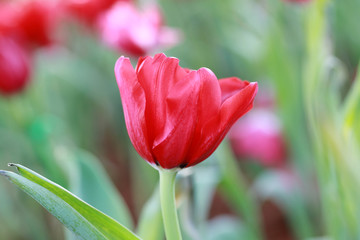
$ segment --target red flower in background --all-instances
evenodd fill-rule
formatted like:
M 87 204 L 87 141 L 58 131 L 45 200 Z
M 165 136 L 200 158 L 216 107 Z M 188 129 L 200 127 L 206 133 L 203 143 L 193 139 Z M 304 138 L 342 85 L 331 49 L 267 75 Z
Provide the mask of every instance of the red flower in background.
M 16 42 L 14 40 L 3 37 L 0 36 L 0 93 L 4 95 L 8 95 L 16 93 L 22 90 L 26 86 L 29 81 L 30 77 L 30 60 L 29 56 L 22 46 L 21 46 Z
M 29 81 L 30 77 L 30 57 L 29 50 L 36 46 L 44 46 L 53 42 L 53 34 L 60 16 L 61 10 L 58 6 L 55 1 L 47 1 L 34 0 L 30 1 L 5 2 L 0 4 L 0 92 L 3 94 L 12 94 L 21 91 Z
M 99 15 L 100 14 L 104 11 L 110 8 L 117 0 L 65 0 L 64 4 L 68 12 L 73 15 L 87 23 L 91 25 L 95 23 Z M 127 0 L 121 0 L 124 1 L 129 1 Z
M 160 11 L 156 7 L 147 8 L 144 12 L 140 12 L 134 5 L 133 3 L 119 2 L 101 16 L 100 15 L 98 24 L 102 38 L 109 46 L 127 54 L 134 56 L 141 56 L 147 54 L 151 51 L 160 46 L 168 47 L 177 43 L 179 38 L 179 33 L 175 30 L 170 28 L 164 27 L 162 17 Z
M 18 10 L 19 10 L 18 17 L 16 21 L 16 26 L 22 37 L 26 42 L 32 44 L 36 46 L 44 46 L 49 44 L 53 42 L 53 37 L 52 35 L 56 26 L 58 22 L 61 11 L 58 4 L 55 4 L 55 1 L 46 1 L 35 0 L 31 1 L 26 1 L 19 3 Z
M 16 8 L 14 4 L 5 3 L 1 3 L 0 1 L 0 34 L 4 35 L 8 35 L 10 34 L 12 35 L 16 25 L 16 21 L 15 21 L 17 13 Z
M 158 165 L 165 169 L 190 167 L 206 159 L 217 147 L 235 121 L 252 108 L 254 98 L 257 92 L 257 83 L 252 83 L 233 77 L 218 80 L 212 71 L 206 68 L 201 68 L 197 70 L 190 70 L 179 67 L 179 59 L 167 57 L 163 54 L 158 54 L 153 57 L 140 58 L 135 71 L 128 58 L 120 57 L 115 66 L 115 73 L 121 96 L 127 129 L 131 140 L 138 153 L 152 165 Z
M 4 3 L 0 5 L 0 31 L 3 35 L 10 36 L 24 43 L 24 45 L 33 46 L 42 46 L 47 45 L 53 41 L 52 35 L 61 12 L 61 11 L 55 3 L 54 1 L 43 1 L 36 0 L 32 1 L 25 1 L 10 3 Z
M 254 110 L 235 124 L 229 134 L 230 142 L 235 153 L 238 158 L 249 158 L 255 160 L 257 160 L 266 166 L 280 166 L 284 164 L 287 157 L 286 145 L 283 136 L 280 122 L 277 116 L 269 109 L 254 109 Z

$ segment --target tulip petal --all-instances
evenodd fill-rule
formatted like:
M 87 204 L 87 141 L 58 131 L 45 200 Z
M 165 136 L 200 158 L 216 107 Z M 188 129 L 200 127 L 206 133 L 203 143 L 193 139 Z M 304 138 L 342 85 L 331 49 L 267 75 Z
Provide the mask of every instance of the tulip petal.
M 201 146 L 204 139 L 209 132 L 204 131 L 204 126 L 206 126 L 208 122 L 211 122 L 218 117 L 220 109 L 221 99 L 221 90 L 218 81 L 216 77 L 212 71 L 206 68 L 202 68 L 197 71 L 199 75 L 200 81 L 200 89 L 199 96 L 197 104 L 197 113 L 196 128 L 192 142 L 190 147 L 188 151 L 187 159 L 191 159 L 195 152 L 196 153 L 203 150 L 198 148 Z
M 162 134 L 157 137 L 154 142 L 154 147 L 153 149 L 154 155 L 166 160 L 160 163 L 161 167 L 169 169 L 179 167 L 185 167 L 187 163 L 186 157 L 189 146 L 193 137 L 197 119 L 197 109 L 196 104 L 200 87 L 199 82 L 200 81 L 199 76 L 196 71 L 192 71 L 181 81 L 178 81 L 172 89 L 166 99 L 166 123 Z
M 204 124 L 211 119 L 215 117 L 218 113 L 220 109 L 221 99 L 221 91 L 218 80 L 214 73 L 209 69 L 205 68 L 201 68 L 196 72 L 199 74 L 200 82 L 200 86 L 199 99 L 197 105 L 198 123 Z
M 226 78 L 219 81 L 221 92 L 221 96 L 222 102 L 220 111 L 216 118 L 214 118 L 202 126 L 202 135 L 198 145 L 194 152 L 191 155 L 190 166 L 195 165 L 208 157 L 217 147 L 223 139 L 230 128 L 235 122 L 239 118 L 252 108 L 254 98 L 257 92 L 257 83 L 251 83 L 235 78 Z
M 221 106 L 220 121 L 220 125 L 222 129 L 230 128 L 235 122 L 238 119 L 246 113 L 252 108 L 254 99 L 258 89 L 258 86 L 256 82 L 252 82 L 242 81 L 236 78 L 227 78 L 220 80 L 220 86 L 222 90 L 222 96 L 223 101 Z
M 115 74 L 117 82 L 119 87 L 124 113 L 125 120 L 130 139 L 134 146 L 137 151 L 140 155 L 151 163 L 155 163 L 152 155 L 150 150 L 148 138 L 147 133 L 148 132 L 145 119 L 145 108 L 146 102 L 144 89 L 138 81 L 135 71 L 132 66 L 129 59 L 124 57 L 120 57 L 117 61 L 115 67 Z
M 244 88 L 249 85 L 249 82 L 247 81 L 242 81 L 239 79 L 235 77 L 232 77 L 228 78 L 220 79 L 219 82 L 221 90 L 222 103 L 227 99 L 243 89 Z
M 163 132 L 164 127 L 166 123 L 166 99 L 170 91 L 177 82 L 185 78 L 186 73 L 179 65 L 178 59 L 174 58 L 169 58 L 162 54 L 157 54 L 154 58 L 148 57 L 141 59 L 136 70 L 137 77 L 144 90 L 146 99 L 146 104 L 145 117 L 148 128 L 150 146 L 158 135 Z

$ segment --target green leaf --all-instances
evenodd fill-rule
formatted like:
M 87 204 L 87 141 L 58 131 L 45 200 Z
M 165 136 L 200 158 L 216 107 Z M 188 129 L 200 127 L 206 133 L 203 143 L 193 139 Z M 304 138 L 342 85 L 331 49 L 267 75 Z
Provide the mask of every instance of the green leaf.
M 104 213 L 113 218 L 117 221 L 125 225 L 130 229 L 132 229 L 133 225 L 132 219 L 129 211 L 124 201 L 111 181 L 105 170 L 94 155 L 82 150 L 77 150 L 74 154 L 74 158 L 70 158 L 73 161 L 69 161 L 69 166 L 71 166 L 73 171 L 69 171 L 69 190 L 75 194 L 80 198 Z
M 8 165 L 17 167 L 19 174 L 13 172 L 0 170 L 0 174 L 6 177 L 13 183 L 37 201 L 52 214 L 70 230 L 76 234 L 81 239 L 89 240 L 94 239 L 139 239 L 136 235 L 113 219 L 94 208 L 83 201 L 62 187 L 54 183 L 29 169 L 18 164 L 10 164 Z
M 347 137 L 352 134 L 356 136 L 358 141 L 360 142 L 360 128 L 358 122 L 360 118 L 360 63 L 357 70 L 357 76 L 349 93 L 347 97 L 346 98 L 343 109 L 344 120 L 343 127 L 344 132 Z
M 246 183 L 245 177 L 240 170 L 237 165 L 236 160 L 233 155 L 230 147 L 227 141 L 223 141 L 218 148 L 216 152 L 218 158 L 219 158 L 222 175 L 220 183 L 220 189 L 229 202 L 239 214 L 243 216 L 244 222 L 246 226 L 247 231 L 247 235 L 246 239 L 260 239 L 259 218 L 259 214 L 255 197 L 250 191 Z

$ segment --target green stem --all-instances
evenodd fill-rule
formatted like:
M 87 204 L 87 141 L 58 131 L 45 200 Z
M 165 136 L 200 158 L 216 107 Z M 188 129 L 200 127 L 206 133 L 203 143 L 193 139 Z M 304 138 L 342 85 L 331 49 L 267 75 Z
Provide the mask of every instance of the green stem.
M 181 240 L 182 238 L 180 230 L 175 201 L 175 179 L 177 171 L 173 170 L 159 169 L 160 181 L 160 196 L 163 221 L 165 231 L 166 239 L 171 240 Z

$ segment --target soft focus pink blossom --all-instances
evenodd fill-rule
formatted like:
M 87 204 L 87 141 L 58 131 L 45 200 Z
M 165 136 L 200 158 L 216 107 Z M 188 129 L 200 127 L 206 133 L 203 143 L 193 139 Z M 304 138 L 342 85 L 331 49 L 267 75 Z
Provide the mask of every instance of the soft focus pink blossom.
M 175 30 L 164 26 L 162 17 L 159 9 L 155 7 L 151 7 L 142 12 L 138 10 L 134 4 L 126 2 L 120 2 L 115 4 L 112 8 L 101 16 L 98 23 L 102 39 L 105 43 L 121 52 L 134 56 L 141 56 L 153 51 L 158 47 L 169 47 L 177 43 L 179 38 L 179 33 Z
M 28 54 L 20 44 L 11 39 L 0 36 L 0 93 L 3 95 L 8 95 L 16 93 L 22 90 L 26 86 L 29 81 L 30 77 L 30 58 Z
M 278 118 L 271 110 L 265 109 L 254 109 L 254 110 L 238 121 L 234 126 L 230 132 L 229 135 L 232 147 L 236 155 L 240 158 L 247 158 L 259 161 L 266 166 L 279 166 L 283 164 L 286 159 L 286 149 L 285 142 L 283 137 L 281 124 Z

